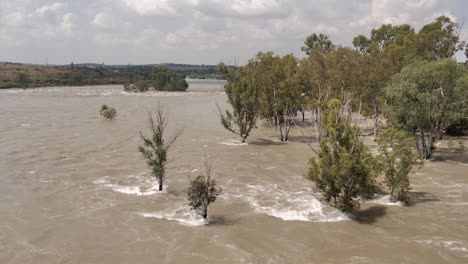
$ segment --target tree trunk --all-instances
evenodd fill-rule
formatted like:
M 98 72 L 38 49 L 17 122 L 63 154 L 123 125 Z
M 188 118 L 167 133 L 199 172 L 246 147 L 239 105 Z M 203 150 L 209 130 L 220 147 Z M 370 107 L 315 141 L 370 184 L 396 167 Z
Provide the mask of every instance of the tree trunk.
M 379 122 L 379 114 L 377 112 L 377 107 L 375 107 L 374 110 L 374 123 L 373 140 L 376 141 L 377 141 L 377 137 Z
M 284 141 L 288 141 L 289 133 L 291 127 L 289 118 L 287 117 L 286 116 L 284 123 L 285 121 L 285 132 Z
M 282 120 L 280 118 L 277 114 L 276 116 L 278 121 L 277 127 L 279 131 L 280 135 L 280 141 L 284 141 L 283 129 L 282 125 L 282 121 L 283 121 L 284 124 L 285 120 Z
M 360 96 L 359 105 L 359 111 L 358 109 L 359 116 L 361 116 L 362 106 L 362 95 Z
M 320 107 L 317 107 L 316 118 L 316 124 L 318 124 L 318 137 L 317 135 L 318 142 L 320 142 L 322 138 L 322 134 L 321 121 L 321 111 Z
M 306 121 L 305 120 L 305 110 L 301 110 L 302 116 L 302 122 Z
M 161 179 L 160 178 L 158 182 L 159 186 L 159 191 L 162 191 L 163 189 L 163 180 Z
M 205 208 L 203 211 L 202 217 L 205 219 L 207 218 L 207 214 L 208 208 Z

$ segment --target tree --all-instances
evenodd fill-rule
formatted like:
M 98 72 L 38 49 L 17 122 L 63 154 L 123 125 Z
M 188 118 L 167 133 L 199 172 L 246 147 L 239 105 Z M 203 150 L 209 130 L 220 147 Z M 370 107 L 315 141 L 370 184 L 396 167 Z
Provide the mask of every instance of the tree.
M 249 61 L 249 63 L 246 67 L 251 72 L 256 84 L 258 92 L 259 108 L 260 117 L 265 118 L 272 125 L 276 126 L 279 132 L 281 141 L 287 141 L 289 133 L 293 120 L 297 115 L 297 111 L 304 105 L 303 98 L 300 97 L 303 92 L 303 87 L 300 76 L 298 73 L 298 60 L 292 54 L 288 54 L 282 57 L 276 55 L 272 52 L 259 52 L 255 58 Z
M 416 53 L 422 58 L 428 60 L 435 60 L 445 58 L 452 58 L 456 52 L 463 49 L 464 42 L 460 42 L 459 36 L 461 31 L 461 26 L 453 21 L 448 17 L 444 16 L 439 16 L 435 21 L 425 25 L 421 29 L 418 33 L 416 38 L 415 45 Z
M 422 164 L 418 158 L 418 154 L 414 147 L 414 142 L 410 134 L 406 132 L 390 128 L 382 133 L 379 137 L 379 155 L 378 159 L 379 163 L 379 170 L 383 172 L 385 177 L 385 183 L 389 189 L 392 201 L 399 201 L 408 204 L 409 200 L 409 191 L 411 190 L 409 178 L 409 174 L 412 168 L 419 163 Z
M 328 133 L 328 138 L 321 141 L 318 157 L 313 157 L 309 160 L 306 178 L 315 182 L 316 186 L 323 194 L 323 199 L 344 212 L 351 212 L 359 207 L 360 204 L 358 198 L 362 199 L 366 199 L 370 197 L 374 191 L 374 179 L 373 175 L 374 161 L 368 149 L 360 139 L 360 132 L 358 127 L 349 124 L 349 115 L 344 114 L 342 104 L 339 100 L 333 99 L 328 102 L 327 107 L 328 116 L 326 122 L 326 129 Z
M 203 163 L 203 167 L 205 175 L 201 175 L 197 176 L 194 180 L 190 179 L 190 186 L 188 190 L 188 196 L 189 204 L 192 210 L 196 210 L 199 215 L 206 219 L 208 215 L 208 208 L 210 204 L 214 203 L 219 195 L 222 191 L 222 188 L 216 186 L 216 182 L 213 177 L 212 168 L 212 163 L 206 159 Z
M 395 127 L 412 133 L 415 137 L 417 149 L 422 159 L 427 159 L 431 158 L 434 150 L 436 140 L 441 137 L 446 127 L 454 121 L 467 114 L 464 106 L 466 103 L 466 92 L 468 89 L 468 70 L 462 65 L 451 59 L 442 59 L 437 61 L 422 61 L 414 63 L 406 67 L 398 74 L 393 78 L 392 82 L 387 88 L 386 93 L 388 102 L 388 106 L 386 110 L 386 115 Z
M 321 34 L 312 33 L 314 34 L 309 35 L 304 42 L 304 46 L 300 47 L 302 51 L 309 55 L 315 50 L 319 50 L 319 52 L 323 53 L 327 53 L 331 51 L 332 51 L 335 46 L 329 38 L 329 36 L 319 33 Z
M 144 143 L 143 145 L 138 148 L 146 160 L 147 164 L 151 169 L 151 173 L 157 180 L 159 184 L 159 191 L 163 191 L 163 185 L 165 178 L 167 165 L 170 161 L 168 158 L 168 153 L 176 140 L 181 135 L 182 131 L 180 130 L 173 135 L 170 139 L 166 137 L 168 121 L 168 117 L 162 106 L 158 104 L 154 113 L 148 112 L 148 121 L 151 132 L 151 137 L 147 137 L 140 131 L 140 136 Z
M 147 82 L 148 81 L 142 80 L 138 80 L 140 81 L 137 81 L 133 87 L 133 90 L 136 91 L 141 92 L 145 92 L 149 90 L 149 86 Z
M 29 86 L 31 82 L 30 75 L 26 73 L 18 73 L 15 78 L 15 82 L 17 87 L 25 88 L 29 87 Z
M 107 107 L 109 106 L 105 105 L 106 104 L 102 105 L 100 112 L 99 110 L 100 115 L 104 117 L 104 118 L 108 120 L 112 120 L 116 115 L 117 113 L 116 109 L 112 107 Z
M 259 106 L 258 101 L 258 96 L 255 78 L 251 76 L 247 68 L 231 69 L 220 63 L 219 67 L 221 72 L 226 75 L 227 83 L 224 87 L 228 98 L 228 102 L 232 108 L 232 112 L 226 109 L 224 115 L 219 108 L 221 120 L 221 124 L 229 131 L 240 136 L 242 144 L 249 135 L 252 128 L 254 128 L 257 120 Z M 233 126 L 237 126 L 237 129 Z
M 370 39 L 369 39 L 363 35 L 358 35 L 358 36 L 354 38 L 352 42 L 354 47 L 359 51 L 363 53 L 367 53 L 369 52 L 369 48 L 371 44 L 372 43 Z

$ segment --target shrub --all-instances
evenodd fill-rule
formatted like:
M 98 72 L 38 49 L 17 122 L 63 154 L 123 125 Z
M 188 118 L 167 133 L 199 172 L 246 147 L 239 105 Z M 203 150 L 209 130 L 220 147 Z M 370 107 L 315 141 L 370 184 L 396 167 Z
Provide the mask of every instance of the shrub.
M 104 117 L 105 119 L 110 120 L 111 120 L 116 116 L 117 112 L 115 108 L 109 107 L 106 105 L 102 105 L 100 112 L 99 110 L 100 115 Z

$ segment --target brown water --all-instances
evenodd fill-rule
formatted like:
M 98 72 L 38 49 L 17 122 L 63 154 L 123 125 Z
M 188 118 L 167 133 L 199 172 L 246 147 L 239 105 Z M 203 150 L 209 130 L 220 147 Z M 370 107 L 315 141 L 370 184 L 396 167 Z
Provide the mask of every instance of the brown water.
M 450 152 L 442 146 L 437 159 L 412 175 L 414 205 L 407 207 L 390 203 L 385 195 L 363 205 L 357 221 L 320 203 L 311 188 L 311 183 L 303 178 L 310 151 L 300 140 L 297 131 L 293 131 L 292 142 L 285 144 L 275 141 L 275 131 L 260 124 L 249 139 L 249 145 L 238 145 L 236 137 L 223 129 L 218 120 L 216 104 L 226 107 L 226 99 L 219 81 L 192 81 L 187 93 L 167 93 L 125 94 L 120 86 L 44 88 L 32 90 L 0 90 L 0 263 L 468 263 L 468 188 L 467 159 L 464 151 Z M 152 190 L 154 183 L 137 148 L 140 142 L 139 131 L 146 128 L 146 110 L 154 108 L 158 100 L 170 113 L 170 129 L 185 129 L 172 154 L 176 159 L 167 177 L 167 192 L 157 193 Z M 206 224 L 187 207 L 185 190 L 188 184 L 187 171 L 197 172 L 204 155 L 210 156 L 214 163 L 218 182 L 224 189 L 223 194 L 210 210 L 210 225 Z M 97 113 L 102 104 L 113 106 L 119 111 L 115 120 L 105 121 Z

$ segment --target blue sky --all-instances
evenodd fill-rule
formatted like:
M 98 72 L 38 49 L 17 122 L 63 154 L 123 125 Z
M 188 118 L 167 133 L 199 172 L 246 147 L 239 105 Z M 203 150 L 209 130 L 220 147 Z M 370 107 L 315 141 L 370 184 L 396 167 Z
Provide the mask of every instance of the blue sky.
M 335 43 L 350 46 L 353 37 L 359 34 L 369 35 L 370 30 L 384 23 L 400 24 L 408 23 L 418 29 L 438 16 L 444 14 L 461 23 L 468 15 L 468 1 L 460 0 L 301 0 L 294 1 L 280 0 L 72 0 L 63 1 L 51 0 L 0 0 L 0 61 L 8 61 L 34 63 L 44 63 L 45 57 L 53 64 L 92 62 L 111 64 L 138 64 L 171 62 L 197 64 L 216 64 L 220 62 L 242 64 L 259 51 L 271 50 L 279 54 L 293 53 L 298 56 L 304 56 L 300 49 L 306 36 L 312 33 L 327 33 Z M 468 25 L 464 26 L 461 37 L 468 40 Z M 458 55 L 459 60 L 465 57 Z

